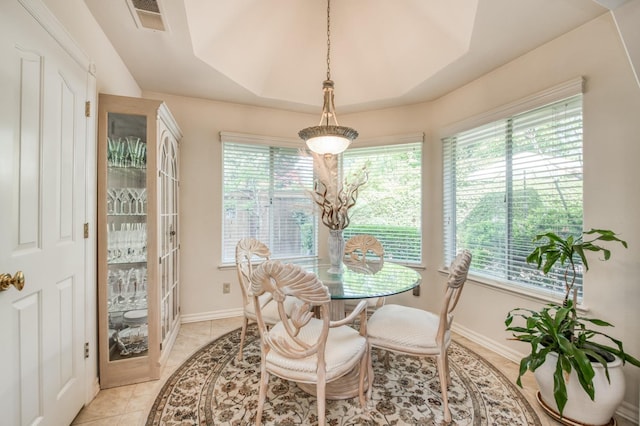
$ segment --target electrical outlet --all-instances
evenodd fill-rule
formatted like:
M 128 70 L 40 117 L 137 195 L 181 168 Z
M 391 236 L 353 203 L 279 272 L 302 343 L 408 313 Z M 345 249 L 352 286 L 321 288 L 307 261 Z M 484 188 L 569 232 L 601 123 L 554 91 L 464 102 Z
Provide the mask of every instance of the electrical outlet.
M 230 283 L 225 282 L 224 284 L 223 282 L 223 293 L 226 294 L 230 293 Z

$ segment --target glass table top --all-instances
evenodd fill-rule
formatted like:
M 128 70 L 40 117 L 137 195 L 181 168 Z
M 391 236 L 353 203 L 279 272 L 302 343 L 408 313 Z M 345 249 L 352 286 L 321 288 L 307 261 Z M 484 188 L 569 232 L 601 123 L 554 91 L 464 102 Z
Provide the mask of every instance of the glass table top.
M 330 265 L 328 260 L 321 260 L 296 261 L 295 263 L 300 265 L 310 272 L 314 272 L 328 288 L 332 299 L 342 300 L 347 299 L 360 299 L 389 296 L 411 290 L 421 284 L 421 277 L 418 272 L 406 266 L 387 261 L 381 262 L 377 261 L 365 262 L 344 262 L 343 272 L 337 274 L 328 272 Z

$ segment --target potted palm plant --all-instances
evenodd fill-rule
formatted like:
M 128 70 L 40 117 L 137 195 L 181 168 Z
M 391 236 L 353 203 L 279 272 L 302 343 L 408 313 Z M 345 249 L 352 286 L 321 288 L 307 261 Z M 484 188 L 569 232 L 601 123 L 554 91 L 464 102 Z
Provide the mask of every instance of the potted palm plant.
M 534 372 L 539 389 L 538 398 L 545 410 L 559 421 L 565 419 L 569 424 L 587 424 L 594 425 L 609 424 L 614 412 L 624 398 L 624 376 L 620 367 L 627 362 L 640 368 L 640 361 L 625 352 L 622 342 L 593 327 L 612 327 L 610 323 L 603 320 L 579 315 L 577 309 L 577 293 L 574 286 L 580 263 L 586 272 L 589 268 L 586 252 L 601 253 L 604 261 L 611 257 L 610 250 L 602 246 L 601 242 L 620 243 L 625 249 L 628 245 L 611 230 L 591 229 L 577 237 L 572 235 L 562 237 L 552 232 L 536 235 L 533 241 L 539 244 L 526 258 L 527 262 L 535 264 L 546 275 L 558 264 L 565 269 L 563 275 L 565 292 L 562 304 L 548 304 L 538 311 L 521 308 L 512 309 L 505 320 L 506 330 L 512 332 L 514 340 L 530 343 L 530 353 L 521 360 L 516 383 L 522 387 L 521 378 L 528 371 Z

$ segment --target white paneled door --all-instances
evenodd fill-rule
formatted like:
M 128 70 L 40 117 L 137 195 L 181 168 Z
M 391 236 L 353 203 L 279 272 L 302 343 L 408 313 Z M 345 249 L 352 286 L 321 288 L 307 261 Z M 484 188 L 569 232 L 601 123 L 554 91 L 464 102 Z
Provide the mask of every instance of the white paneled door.
M 0 5 L 0 273 L 13 275 L 22 270 L 25 278 L 24 287 L 20 292 L 12 286 L 0 293 L 0 425 L 65 425 L 70 423 L 85 401 L 84 325 L 85 321 L 85 240 L 83 236 L 83 224 L 85 220 L 85 160 L 86 128 L 85 107 L 88 73 L 53 37 L 50 29 L 45 30 L 34 17 L 46 11 L 39 2 L 28 0 L 1 0 Z

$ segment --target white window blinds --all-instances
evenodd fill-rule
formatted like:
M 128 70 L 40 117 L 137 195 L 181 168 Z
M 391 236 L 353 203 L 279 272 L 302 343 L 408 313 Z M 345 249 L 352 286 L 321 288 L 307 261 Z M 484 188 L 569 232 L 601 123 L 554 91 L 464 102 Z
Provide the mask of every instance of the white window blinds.
M 240 239 L 246 237 L 254 237 L 268 245 L 272 253 L 272 258 L 289 258 L 316 255 L 317 249 L 317 216 L 312 200 L 306 191 L 313 186 L 313 167 L 312 158 L 300 155 L 297 149 L 277 146 L 271 146 L 267 143 L 240 143 L 226 141 L 223 135 L 223 240 L 222 263 L 231 263 L 235 262 L 235 246 Z
M 525 258 L 535 248 L 532 240 L 535 235 L 550 231 L 565 234 L 579 235 L 582 230 L 582 94 L 555 103 L 453 135 L 443 140 L 444 200 L 444 252 L 447 265 L 458 251 L 465 248 L 471 250 L 473 255 L 471 273 L 500 281 L 563 293 L 561 268 L 545 276 L 532 265 L 527 264 Z M 577 284 L 581 297 L 582 275 Z
M 421 261 L 422 243 L 421 232 L 422 168 L 422 141 L 417 142 L 361 148 L 351 148 L 343 153 L 343 168 L 345 176 L 367 164 L 369 179 L 360 189 L 357 202 L 350 212 L 351 217 L 350 225 L 344 231 L 345 239 L 357 234 L 372 234 L 381 241 L 385 250 L 385 258 L 400 262 L 417 263 Z

